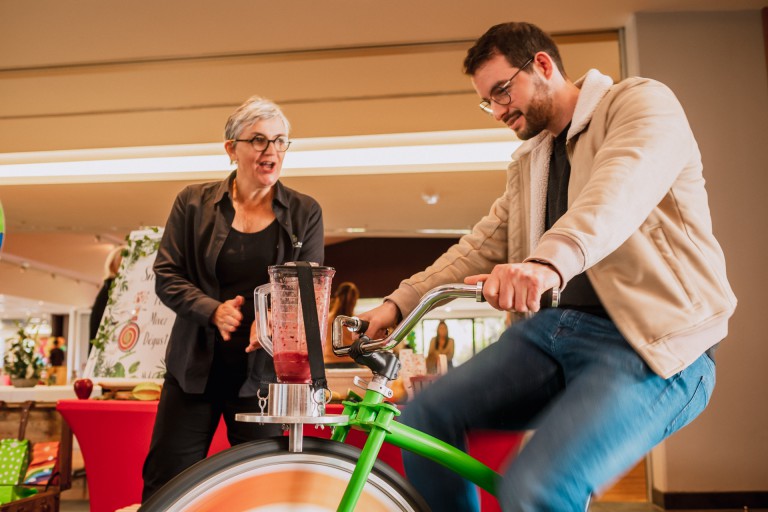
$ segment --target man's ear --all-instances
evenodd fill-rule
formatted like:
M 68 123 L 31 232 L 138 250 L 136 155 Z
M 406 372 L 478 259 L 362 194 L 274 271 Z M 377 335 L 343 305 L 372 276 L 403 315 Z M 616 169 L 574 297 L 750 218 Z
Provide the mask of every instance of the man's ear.
M 553 73 L 557 71 L 557 67 L 551 57 L 545 52 L 541 51 L 536 53 L 533 64 L 539 71 L 544 77 L 544 78 L 548 80 L 552 78 Z

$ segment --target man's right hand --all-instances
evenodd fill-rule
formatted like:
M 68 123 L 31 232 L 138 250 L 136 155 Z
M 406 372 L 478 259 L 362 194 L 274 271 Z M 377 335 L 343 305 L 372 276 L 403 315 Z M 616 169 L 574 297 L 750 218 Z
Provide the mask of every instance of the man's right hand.
M 372 339 L 379 339 L 384 338 L 387 334 L 387 329 L 396 326 L 400 317 L 400 313 L 396 305 L 390 301 L 386 301 L 379 306 L 358 316 L 361 319 L 369 322 L 369 326 L 365 334 Z

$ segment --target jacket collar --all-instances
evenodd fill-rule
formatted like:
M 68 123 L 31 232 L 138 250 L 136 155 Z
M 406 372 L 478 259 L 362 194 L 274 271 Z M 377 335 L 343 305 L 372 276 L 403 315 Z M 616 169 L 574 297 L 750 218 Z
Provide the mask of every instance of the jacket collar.
M 571 139 L 582 131 L 588 126 L 597 107 L 603 98 L 608 92 L 613 84 L 613 80 L 608 76 L 604 75 L 595 69 L 591 69 L 573 84 L 581 90 L 576 105 L 567 136 L 567 140 Z M 513 161 L 527 154 L 544 142 L 553 137 L 549 132 L 543 131 L 538 135 L 524 142 L 513 154 Z
M 225 196 L 229 197 L 230 195 L 231 185 L 236 175 L 236 171 L 232 171 L 225 180 L 220 181 L 215 190 L 214 200 L 214 204 L 219 204 L 223 200 Z M 232 199 L 230 196 L 230 201 Z

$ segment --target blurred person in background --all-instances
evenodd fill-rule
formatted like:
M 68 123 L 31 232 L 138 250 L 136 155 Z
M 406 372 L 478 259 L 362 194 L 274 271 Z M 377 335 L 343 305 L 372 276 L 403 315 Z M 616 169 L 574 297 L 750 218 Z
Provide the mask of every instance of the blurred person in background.
M 89 340 L 94 340 L 98 333 L 98 329 L 100 324 L 108 301 L 110 288 L 116 277 L 122 261 L 123 254 L 127 249 L 127 245 L 119 245 L 110 250 L 105 261 L 104 268 L 104 278 L 103 283 L 95 299 L 91 309 L 91 314 L 89 322 Z M 89 354 L 92 346 L 89 343 Z
M 441 320 L 438 324 L 436 331 L 436 336 L 431 339 L 426 360 L 427 372 L 433 374 L 438 373 L 439 355 L 445 355 L 447 360 L 447 369 L 453 368 L 452 360 L 454 355 L 455 344 L 453 339 L 449 337 L 447 323 Z
M 333 353 L 332 344 L 332 330 L 333 322 L 337 316 L 341 315 L 350 317 L 354 315 L 354 310 L 359 298 L 359 291 L 356 285 L 351 282 L 341 282 L 333 294 L 330 301 L 326 338 L 324 346 L 324 361 L 326 365 L 331 368 L 336 367 L 356 367 L 358 366 L 350 356 L 337 356 Z M 346 347 L 352 343 L 354 335 L 346 329 L 343 329 L 343 342 Z

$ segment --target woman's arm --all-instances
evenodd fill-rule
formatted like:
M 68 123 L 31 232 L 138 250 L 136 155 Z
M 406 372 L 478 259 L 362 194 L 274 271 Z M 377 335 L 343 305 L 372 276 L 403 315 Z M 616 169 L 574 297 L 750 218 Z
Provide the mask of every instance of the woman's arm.
M 155 287 L 158 298 L 178 315 L 191 318 L 199 324 L 204 325 L 208 324 L 215 310 L 221 303 L 205 294 L 191 279 L 189 269 L 194 262 L 187 261 L 188 245 L 194 242 L 187 237 L 188 205 L 192 191 L 188 186 L 177 197 L 170 214 L 161 240 L 154 265 L 156 280 Z

